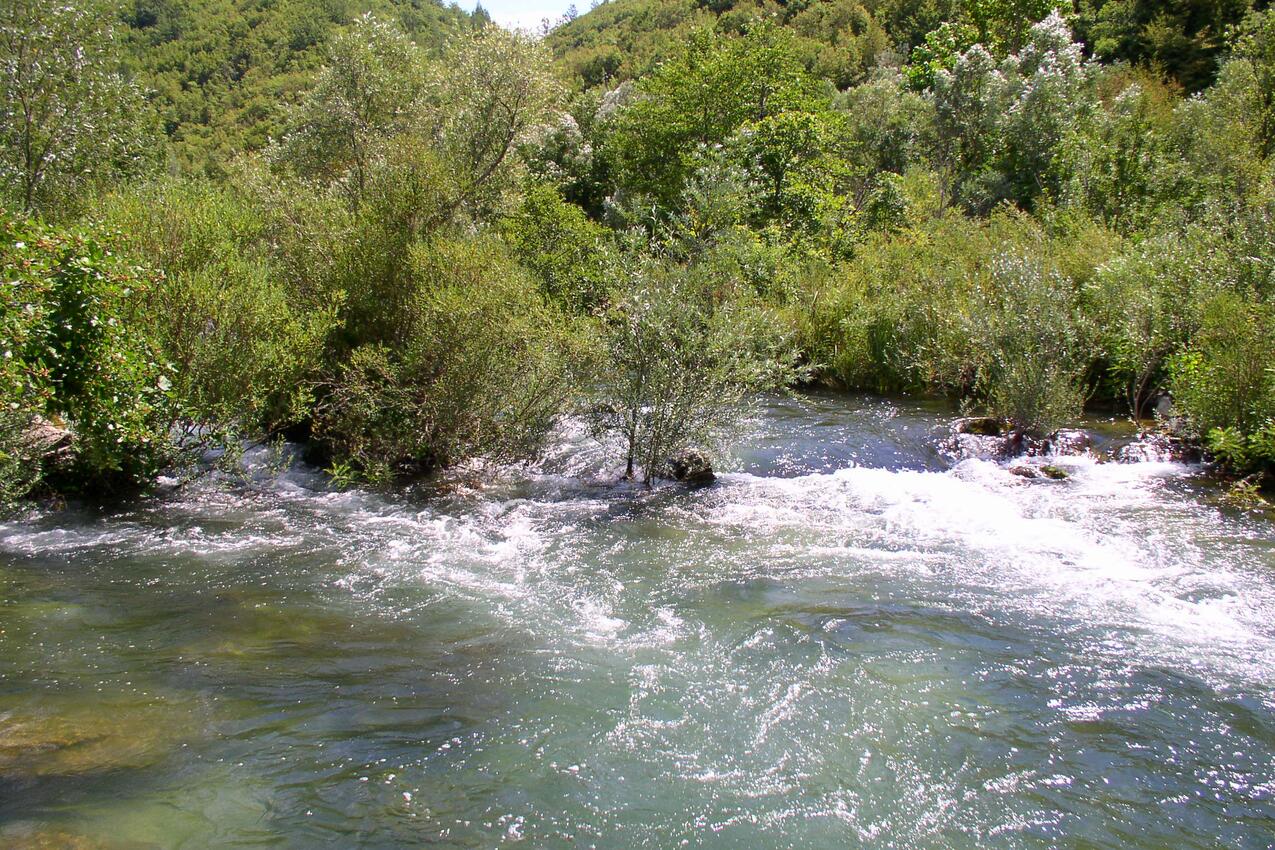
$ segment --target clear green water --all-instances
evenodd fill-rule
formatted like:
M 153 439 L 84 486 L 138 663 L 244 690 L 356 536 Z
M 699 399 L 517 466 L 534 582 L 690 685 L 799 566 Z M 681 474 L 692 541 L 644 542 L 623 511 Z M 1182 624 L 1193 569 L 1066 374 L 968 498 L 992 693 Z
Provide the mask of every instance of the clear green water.
M 1160 463 L 1121 465 L 1067 459 L 1071 480 L 1027 482 L 986 461 L 949 462 L 932 448 L 938 417 L 920 408 L 829 397 L 772 404 L 741 438 L 734 471 L 706 490 L 614 488 L 604 455 L 570 432 L 540 469 L 462 481 L 443 494 L 390 497 L 328 490 L 321 476 L 298 465 L 280 474 L 258 465 L 249 483 L 210 478 L 165 497 L 114 511 L 36 515 L 0 526 L 0 847 L 491 847 L 520 841 L 527 847 L 1270 847 L 1275 840 L 1275 531 L 1269 520 L 1220 511 L 1188 468 Z

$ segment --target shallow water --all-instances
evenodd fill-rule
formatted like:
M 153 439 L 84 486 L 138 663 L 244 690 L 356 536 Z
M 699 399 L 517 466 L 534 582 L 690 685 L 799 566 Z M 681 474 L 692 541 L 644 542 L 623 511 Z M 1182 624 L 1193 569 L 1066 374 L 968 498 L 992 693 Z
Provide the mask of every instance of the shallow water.
M 277 473 L 257 454 L 250 481 L 210 478 L 129 509 L 38 515 L 0 526 L 0 846 L 169 847 L 488 847 L 520 840 L 533 847 L 1270 847 L 1275 840 L 1275 527 L 1266 519 L 1219 510 L 1193 469 L 1169 463 L 1100 464 L 1089 458 L 1057 460 L 1074 474 L 1067 481 L 1024 481 L 993 462 L 947 459 L 933 447 L 941 416 L 920 406 L 831 396 L 773 402 L 741 434 L 732 469 L 707 489 L 617 487 L 604 453 L 568 428 L 541 467 L 464 477 L 430 497 L 331 491 L 322 475 L 298 465 Z

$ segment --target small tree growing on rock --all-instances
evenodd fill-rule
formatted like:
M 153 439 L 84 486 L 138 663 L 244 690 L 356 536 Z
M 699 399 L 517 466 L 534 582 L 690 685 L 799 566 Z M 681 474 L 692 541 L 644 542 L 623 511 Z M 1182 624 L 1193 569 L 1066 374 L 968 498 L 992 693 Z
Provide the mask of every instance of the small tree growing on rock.
M 601 361 L 593 377 L 593 403 L 589 422 L 598 438 L 618 438 L 626 457 L 626 479 L 640 478 L 647 486 L 666 472 L 670 458 L 694 446 L 710 447 L 746 412 L 749 399 L 758 393 L 792 384 L 798 374 L 793 353 L 773 314 L 749 298 L 731 291 L 729 284 L 712 283 L 695 268 L 643 257 L 621 261 L 620 274 L 627 278 L 624 296 L 604 319 Z

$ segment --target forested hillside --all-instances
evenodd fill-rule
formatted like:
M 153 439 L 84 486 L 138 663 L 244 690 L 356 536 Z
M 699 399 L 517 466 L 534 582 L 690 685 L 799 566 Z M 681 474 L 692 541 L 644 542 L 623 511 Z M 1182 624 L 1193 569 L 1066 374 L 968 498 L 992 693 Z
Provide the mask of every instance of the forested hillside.
M 1021 47 L 1028 28 L 1058 5 L 1048 0 L 835 0 L 607 0 L 583 15 L 561 25 L 547 38 L 566 74 L 583 86 L 633 78 L 649 71 L 657 62 L 672 55 L 692 31 L 709 25 L 723 32 L 741 32 L 759 17 L 770 18 L 795 32 L 794 46 L 806 69 L 843 87 L 859 81 L 877 61 L 904 61 L 937 30 L 939 44 L 950 38 L 963 48 L 978 42 L 992 49 L 1015 50 Z M 1227 46 L 1228 32 L 1251 11 L 1267 8 L 1265 0 L 1170 0 L 1082 0 L 1062 7 L 1088 53 L 1106 62 L 1128 62 L 1148 67 L 1194 93 L 1211 83 Z
M 471 459 L 532 459 L 564 416 L 583 423 L 647 483 L 685 466 L 670 462 L 690 451 L 710 452 L 759 392 L 811 383 L 880 393 L 936 396 L 991 416 L 1024 439 L 1043 439 L 1093 406 L 1146 420 L 1205 450 L 1249 490 L 1271 481 L 1275 444 L 1275 13 L 1237 4 L 1201 8 L 1114 2 L 1061 12 L 1033 2 L 713 4 L 616 0 L 562 25 L 542 41 L 434 4 L 203 3 L 162 6 L 20 0 L 0 12 L 0 133 L 3 137 L 5 349 L 0 469 L 5 495 L 115 492 L 146 486 L 162 468 L 196 470 L 211 454 L 230 459 L 250 440 L 297 440 L 338 480 L 393 484 Z
M 324 64 L 331 38 L 366 12 L 395 22 L 411 39 L 433 55 L 439 54 L 448 40 L 475 21 L 455 5 L 447 6 L 435 0 L 152 0 L 136 0 L 121 7 L 119 38 L 124 47 L 127 65 L 139 84 L 152 92 L 155 107 L 170 142 L 175 167 L 183 171 L 220 171 L 230 159 L 242 152 L 259 150 L 281 133 L 286 112 L 311 87 Z

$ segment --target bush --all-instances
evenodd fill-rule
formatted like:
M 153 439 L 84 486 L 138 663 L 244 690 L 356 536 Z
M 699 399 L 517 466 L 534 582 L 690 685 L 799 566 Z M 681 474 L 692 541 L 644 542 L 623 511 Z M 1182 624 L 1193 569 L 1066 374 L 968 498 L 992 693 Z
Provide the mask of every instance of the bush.
M 1170 366 L 1170 385 L 1176 409 L 1184 416 L 1194 432 L 1204 437 L 1217 430 L 1231 429 L 1246 437 L 1260 434 L 1275 417 L 1275 375 L 1271 355 L 1275 350 L 1275 310 L 1270 305 L 1249 303 L 1234 293 L 1224 292 L 1215 296 L 1205 305 L 1202 326 L 1188 347 L 1172 359 Z M 1230 453 L 1238 460 L 1242 460 L 1240 453 Z
M 350 463 L 368 479 L 381 483 L 477 457 L 500 462 L 534 457 L 557 415 L 565 408 L 571 389 L 568 373 L 574 342 L 562 319 L 543 300 L 533 280 L 512 261 L 501 244 L 489 238 L 438 238 L 414 246 L 409 264 L 413 287 L 403 300 L 396 344 L 366 343 L 356 347 L 337 372 L 316 417 L 315 434 L 328 445 L 337 461 Z
M 663 475 L 669 459 L 688 448 L 713 449 L 727 427 L 739 419 L 749 398 L 762 391 L 785 386 L 798 377 L 794 356 L 776 318 L 768 309 L 714 276 L 702 275 L 698 269 L 641 257 L 628 259 L 618 273 L 625 279 L 624 295 L 605 319 L 601 361 L 593 375 L 590 414 L 593 432 L 601 438 L 619 438 L 626 456 L 626 477 L 633 478 L 639 469 L 646 484 Z
M 1071 282 L 1037 258 L 1016 254 L 1004 254 L 993 257 L 989 288 L 983 292 L 986 334 L 979 342 L 986 347 L 987 362 L 979 377 L 979 390 L 986 396 L 988 411 L 1026 431 L 1044 435 L 1080 417 L 1086 395 L 1084 384 L 1087 350 L 1085 320 L 1080 316 Z
M 73 454 L 37 471 L 32 447 L 6 427 L 6 438 L 0 446 L 0 490 L 11 499 L 41 484 L 58 491 L 95 495 L 142 486 L 171 457 L 167 426 L 170 415 L 171 369 L 140 331 L 133 308 L 137 294 L 151 288 L 158 279 L 147 270 L 127 263 L 114 251 L 110 234 L 62 230 L 5 215 L 0 226 L 0 261 L 4 290 L 0 298 L 0 326 L 5 332 L 2 398 L 8 427 L 22 430 L 39 420 L 68 427 L 74 434 Z
M 505 221 L 504 232 L 520 261 L 538 276 L 547 295 L 566 308 L 578 312 L 587 312 L 603 301 L 607 287 L 603 255 L 609 240 L 609 232 L 600 225 L 590 221 L 579 207 L 565 202 L 551 186 L 533 186 L 527 191 L 520 210 Z
M 135 328 L 152 340 L 171 367 L 175 403 L 174 422 L 188 439 L 233 443 L 303 420 L 307 415 L 329 333 L 334 328 L 339 300 L 322 274 L 323 262 L 307 249 L 298 257 L 292 253 L 322 239 L 323 211 L 311 209 L 307 237 L 299 240 L 286 221 L 289 206 L 266 206 L 241 191 L 197 181 L 170 181 L 153 187 L 109 197 L 101 204 L 101 214 L 114 226 L 127 232 L 129 248 L 157 265 L 164 273 L 148 289 L 133 295 Z

